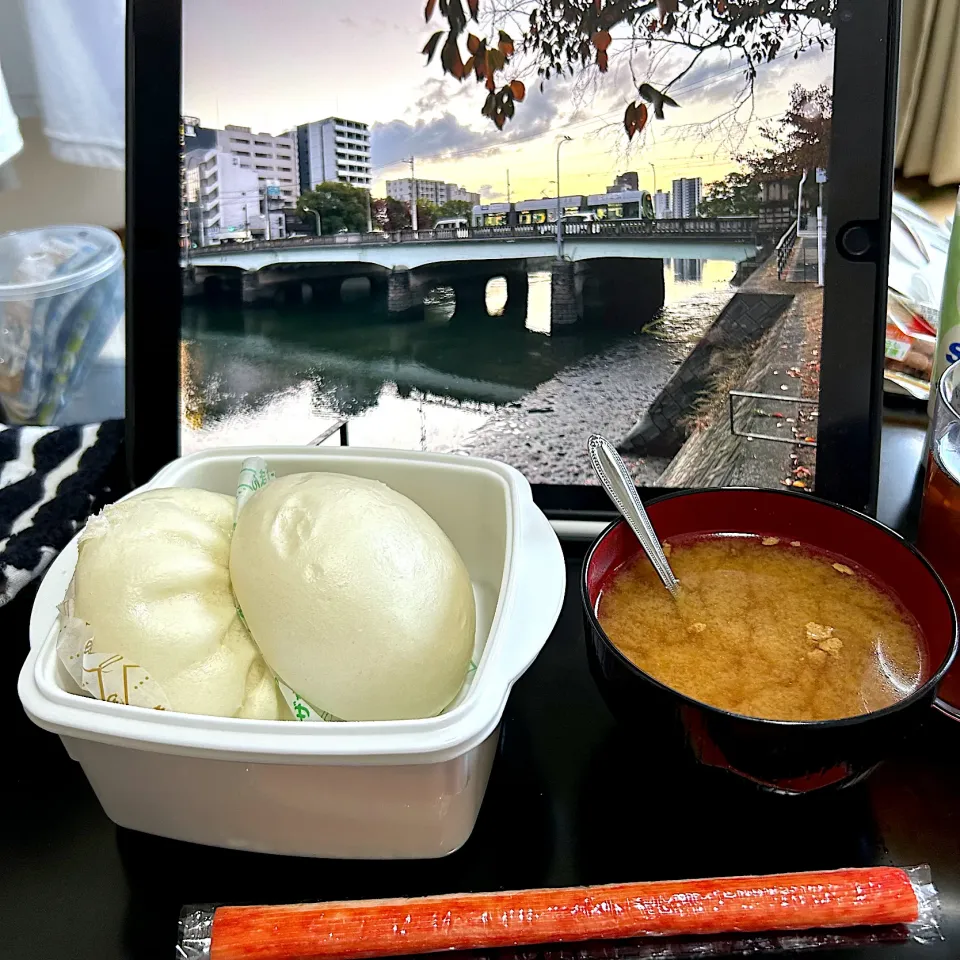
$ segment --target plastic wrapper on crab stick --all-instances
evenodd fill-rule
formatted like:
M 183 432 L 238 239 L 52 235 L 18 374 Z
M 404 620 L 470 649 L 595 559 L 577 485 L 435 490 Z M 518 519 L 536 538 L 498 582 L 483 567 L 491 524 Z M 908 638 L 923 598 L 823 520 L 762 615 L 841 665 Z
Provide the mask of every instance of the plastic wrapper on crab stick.
M 702 957 L 786 952 L 859 943 L 913 940 L 923 942 L 939 939 L 939 900 L 926 866 L 913 868 L 881 867 L 761 876 L 613 884 L 600 886 L 438 896 L 410 899 L 335 902 L 278 906 L 189 907 L 182 913 L 177 957 L 186 960 L 352 960 L 458 951 L 515 959 L 517 948 L 577 943 L 577 958 Z

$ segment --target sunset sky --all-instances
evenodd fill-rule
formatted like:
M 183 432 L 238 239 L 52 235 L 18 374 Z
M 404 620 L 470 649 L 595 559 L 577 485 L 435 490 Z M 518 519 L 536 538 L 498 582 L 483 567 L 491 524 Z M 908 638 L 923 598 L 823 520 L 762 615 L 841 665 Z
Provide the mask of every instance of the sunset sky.
M 657 187 L 668 190 L 673 177 L 700 176 L 707 184 L 735 168 L 731 154 L 760 144 L 758 128 L 783 112 L 793 83 L 812 87 L 831 78 L 833 51 L 810 50 L 793 59 L 796 41 L 785 40 L 785 54 L 761 69 L 753 104 L 741 107 L 738 132 L 698 129 L 721 114 L 743 87 L 742 63 L 723 51 L 702 58 L 670 91 L 680 104 L 630 146 L 620 124 L 623 108 L 636 95 L 624 53 L 626 39 L 615 36 L 609 74 L 549 83 L 541 94 L 528 67 L 518 63 L 519 76 L 528 81 L 528 95 L 502 133 L 479 113 L 486 91 L 472 81 L 461 84 L 441 72 L 437 61 L 427 67 L 419 49 L 440 23 L 424 24 L 422 0 L 366 0 L 354 4 L 339 0 L 184 0 L 183 113 L 199 117 L 203 126 L 220 127 L 232 123 L 275 134 L 301 123 L 335 115 L 371 124 L 375 196 L 384 194 L 384 180 L 409 175 L 409 166 L 397 162 L 412 153 L 417 158 L 417 177 L 456 182 L 483 195 L 484 201 L 505 200 L 508 169 L 513 200 L 555 195 L 556 143 L 562 134 L 575 138 L 563 148 L 562 193 L 602 193 L 617 172 L 637 170 L 643 187 L 653 190 L 655 166 Z M 647 51 L 634 57 L 638 77 L 663 85 L 688 62 L 690 52 L 669 53 L 651 75 Z

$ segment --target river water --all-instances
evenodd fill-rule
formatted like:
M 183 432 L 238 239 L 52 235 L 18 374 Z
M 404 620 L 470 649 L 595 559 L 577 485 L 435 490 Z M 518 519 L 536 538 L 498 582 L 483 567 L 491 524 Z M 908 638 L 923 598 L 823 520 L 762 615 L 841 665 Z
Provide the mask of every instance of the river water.
M 531 273 L 526 315 L 499 315 L 507 298 L 504 280 L 491 280 L 486 292 L 486 307 L 455 311 L 454 293 L 441 287 L 428 297 L 422 321 L 403 323 L 388 321 L 383 305 L 369 299 L 363 282 L 345 284 L 341 303 L 335 307 L 310 303 L 245 306 L 235 301 L 207 300 L 184 305 L 181 346 L 182 451 L 234 444 L 305 444 L 342 419 L 348 419 L 349 444 L 437 451 L 499 453 L 490 445 L 504 419 L 539 390 L 558 394 L 582 367 L 593 378 L 600 364 L 612 378 L 627 376 L 626 396 L 636 395 L 624 417 L 633 418 L 643 398 L 655 394 L 733 293 L 730 284 L 736 265 L 728 261 L 668 260 L 664 262 L 666 304 L 654 321 L 631 333 L 588 330 L 550 336 L 550 273 Z M 523 469 L 531 466 L 507 448 L 498 454 Z M 594 429 L 604 429 L 604 410 L 596 410 Z M 511 437 L 524 427 L 510 426 Z

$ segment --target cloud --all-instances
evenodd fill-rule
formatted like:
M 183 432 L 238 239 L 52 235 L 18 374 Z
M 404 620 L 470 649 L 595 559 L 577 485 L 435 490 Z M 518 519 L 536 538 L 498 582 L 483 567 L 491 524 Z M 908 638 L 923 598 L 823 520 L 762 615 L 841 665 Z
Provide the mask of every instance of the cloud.
M 836 51 L 832 38 L 830 44 L 822 51 L 818 45 L 809 46 L 795 57 L 793 52 L 782 53 L 772 62 L 760 65 L 759 72 L 764 83 L 782 79 L 786 74 L 795 74 L 807 70 L 816 70 L 825 74 L 819 82 L 832 83 L 833 65 Z M 790 80 L 798 79 L 794 75 Z
M 704 55 L 671 91 L 682 105 L 686 103 L 699 107 L 730 106 L 749 83 L 745 75 L 746 61 L 732 51 L 719 51 L 713 55 Z M 755 90 L 758 97 L 777 93 L 783 97 L 790 86 L 808 70 L 822 72 L 827 79 L 831 75 L 834 50 L 831 44 L 823 52 L 818 45 L 807 47 L 795 57 L 799 43 L 798 38 L 790 38 L 773 61 L 758 63 Z M 684 57 L 688 62 L 689 53 Z
M 427 120 L 419 119 L 412 124 L 402 119 L 374 123 L 371 129 L 371 162 L 376 169 L 402 162 L 404 158 L 412 155 L 442 159 L 458 152 L 492 150 L 499 147 L 488 132 L 481 132 L 461 123 L 448 111 L 439 117 Z
M 570 90 L 566 83 L 558 82 L 541 92 L 537 86 L 529 89 L 525 100 L 517 106 L 515 116 L 510 122 L 506 139 L 515 139 L 531 137 L 548 132 L 561 113 L 558 104 L 570 102 Z
M 421 113 L 430 113 L 468 92 L 476 92 L 480 94 L 470 105 L 476 112 L 477 127 L 462 122 L 448 109 L 435 116 L 419 116 L 414 122 L 399 118 L 386 122 L 375 122 L 371 129 L 371 161 L 375 169 L 395 165 L 411 155 L 431 159 L 446 159 L 456 155 L 491 156 L 514 142 L 530 140 L 548 134 L 557 121 L 561 119 L 560 106 L 569 95 L 569 91 L 560 83 L 542 93 L 537 89 L 530 90 L 525 101 L 517 105 L 515 117 L 499 132 L 487 118 L 480 115 L 483 91 L 478 87 L 455 84 L 449 93 L 450 85 L 439 79 L 430 79 L 421 86 L 422 92 L 414 107 Z
M 452 101 L 459 99 L 473 92 L 473 86 L 465 83 L 457 83 L 451 78 L 443 78 L 435 77 L 422 82 L 420 89 L 420 95 L 411 109 L 414 114 L 424 116 L 444 111 Z
M 491 184 L 487 183 L 481 185 L 479 189 L 482 200 L 489 202 L 504 199 L 506 195 L 503 191 L 497 189 Z

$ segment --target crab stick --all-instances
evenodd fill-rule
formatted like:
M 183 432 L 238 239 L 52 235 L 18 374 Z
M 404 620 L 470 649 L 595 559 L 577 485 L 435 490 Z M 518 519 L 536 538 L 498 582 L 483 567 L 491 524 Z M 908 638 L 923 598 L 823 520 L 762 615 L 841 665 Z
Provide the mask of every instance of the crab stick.
M 357 960 L 455 950 L 484 949 L 608 939 L 632 939 L 650 936 L 689 936 L 904 924 L 918 920 L 918 897 L 906 871 L 895 866 L 761 876 L 614 884 L 601 886 L 436 896 L 420 898 L 271 906 L 221 907 L 214 912 L 209 948 L 210 960 Z

